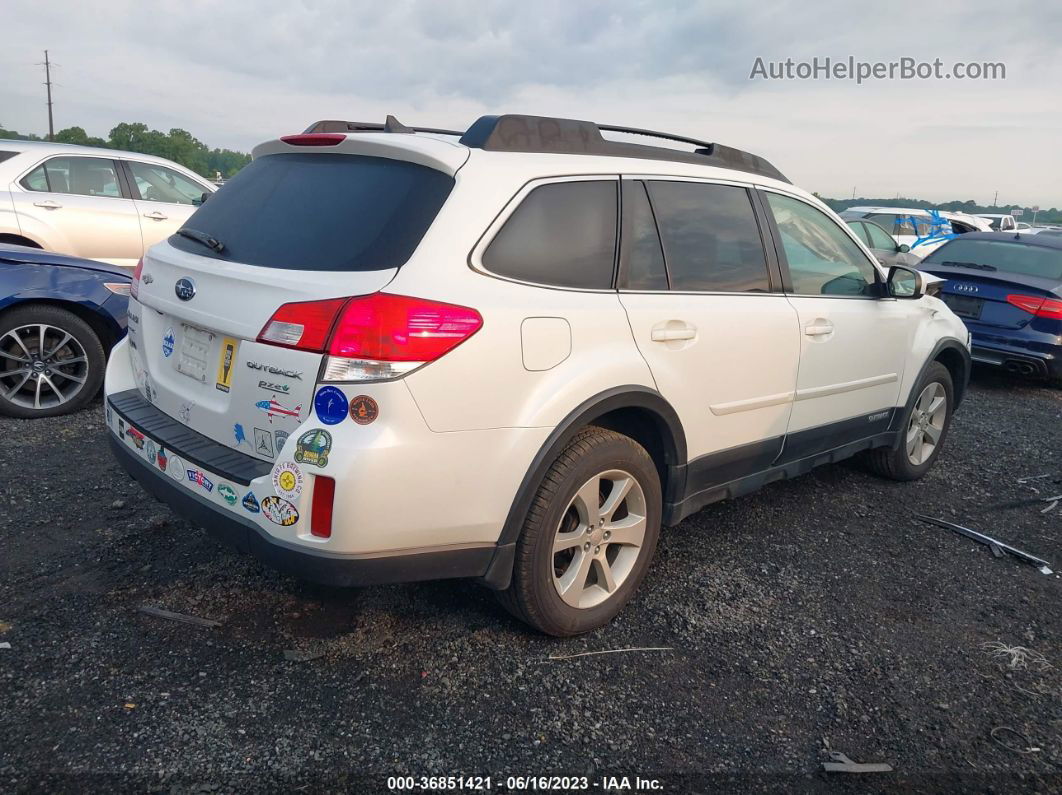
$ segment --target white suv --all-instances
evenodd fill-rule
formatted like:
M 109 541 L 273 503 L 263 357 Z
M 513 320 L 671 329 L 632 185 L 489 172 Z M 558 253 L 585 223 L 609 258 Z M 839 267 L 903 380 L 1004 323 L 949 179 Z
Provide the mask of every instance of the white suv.
M 638 132 L 563 119 L 505 115 L 480 118 L 466 133 L 323 121 L 306 132 L 257 146 L 253 161 L 168 240 L 151 248 L 135 275 L 128 336 L 113 352 L 106 376 L 106 412 L 114 453 L 140 484 L 179 513 L 286 570 L 323 582 L 348 585 L 472 576 L 500 592 L 509 610 L 549 634 L 568 635 L 599 627 L 619 611 L 647 572 L 660 531 L 710 503 L 860 452 L 885 476 L 903 480 L 922 477 L 938 455 L 970 371 L 966 329 L 913 270 L 881 271 L 867 249 L 819 200 L 792 185 L 765 160 L 735 149 L 654 133 L 696 147 L 688 151 L 607 140 L 600 132 Z

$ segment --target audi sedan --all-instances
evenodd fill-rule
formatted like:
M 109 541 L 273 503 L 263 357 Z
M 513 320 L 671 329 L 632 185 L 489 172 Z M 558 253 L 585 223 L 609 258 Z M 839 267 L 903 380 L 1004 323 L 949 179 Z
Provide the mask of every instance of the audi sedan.
M 972 355 L 975 360 L 1022 375 L 1042 378 L 1062 387 L 1062 237 L 994 232 L 967 233 L 950 241 L 926 257 L 920 266 L 921 270 L 947 279 L 940 296 L 956 315 L 962 318 L 972 336 Z

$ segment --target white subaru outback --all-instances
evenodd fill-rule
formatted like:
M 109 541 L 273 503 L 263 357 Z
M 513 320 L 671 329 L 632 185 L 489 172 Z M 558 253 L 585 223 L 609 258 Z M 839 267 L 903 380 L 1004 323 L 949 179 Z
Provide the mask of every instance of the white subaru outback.
M 968 333 L 919 272 L 895 266 L 888 274 L 839 218 L 758 156 L 692 139 L 563 119 L 512 115 L 480 118 L 466 132 L 330 121 L 255 148 L 253 162 L 201 207 L 174 236 L 150 249 L 135 273 L 127 339 L 116 347 L 107 371 L 105 408 L 113 452 L 144 488 L 184 516 L 284 570 L 340 586 L 470 576 L 497 590 L 510 611 L 545 632 L 565 636 L 599 627 L 617 614 L 647 573 L 660 532 L 702 507 L 861 452 L 879 474 L 903 481 L 921 477 L 936 460 L 968 381 Z M 619 141 L 624 133 L 668 139 L 665 147 Z

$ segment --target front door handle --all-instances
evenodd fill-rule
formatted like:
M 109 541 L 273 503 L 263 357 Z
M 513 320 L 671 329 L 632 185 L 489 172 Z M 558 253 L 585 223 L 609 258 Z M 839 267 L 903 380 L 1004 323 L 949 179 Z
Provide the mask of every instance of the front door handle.
M 61 208 L 62 206 L 60 203 L 50 199 L 37 202 L 34 202 L 34 206 L 52 210 Z
M 811 325 L 805 326 L 805 334 L 812 337 L 823 336 L 831 334 L 834 330 L 833 324 L 827 320 L 820 319 Z
M 159 221 L 166 220 L 168 216 L 159 211 L 156 210 L 148 213 L 143 213 L 144 217 Z
M 651 334 L 652 341 L 662 342 L 686 340 L 690 340 L 694 338 L 696 334 L 696 328 L 689 325 L 673 326 L 661 325 L 652 329 Z

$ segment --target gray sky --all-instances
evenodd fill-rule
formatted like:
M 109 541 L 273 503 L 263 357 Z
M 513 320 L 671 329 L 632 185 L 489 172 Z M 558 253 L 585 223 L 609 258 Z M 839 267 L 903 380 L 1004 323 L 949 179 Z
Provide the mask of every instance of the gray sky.
M 750 150 L 769 159 L 800 186 L 834 197 L 914 195 L 933 201 L 969 199 L 988 204 L 998 189 L 1000 201 L 1062 207 L 1062 4 L 1047 2 L 769 2 L 675 2 L 671 0 L 583 0 L 489 3 L 484 0 L 241 0 L 152 3 L 135 0 L 4 0 L 4 45 L 0 50 L 0 125 L 25 132 L 47 132 L 41 52 L 46 46 L 59 66 L 53 74 L 56 130 L 74 124 L 103 137 L 119 121 L 141 121 L 156 129 L 184 128 L 209 145 L 247 150 L 261 140 L 301 130 L 318 118 L 381 120 L 389 111 L 408 124 L 463 128 L 482 113 L 524 112 L 670 130 Z M 947 72 L 955 62 L 1004 62 L 1006 80 L 750 81 L 754 61 L 809 60 L 814 57 L 873 61 L 941 59 Z

